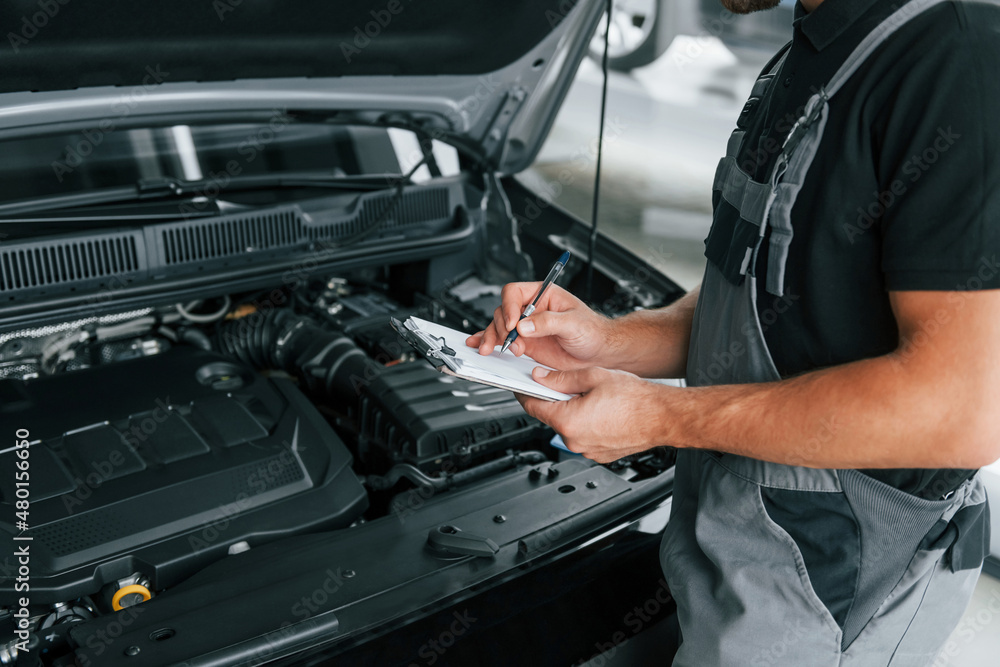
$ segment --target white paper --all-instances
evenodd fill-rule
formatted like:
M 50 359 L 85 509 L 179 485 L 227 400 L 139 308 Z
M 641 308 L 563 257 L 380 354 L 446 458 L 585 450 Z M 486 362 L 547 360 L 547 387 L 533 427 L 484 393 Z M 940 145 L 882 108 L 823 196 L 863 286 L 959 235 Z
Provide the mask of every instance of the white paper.
M 416 324 L 420 330 L 445 341 L 446 345 L 455 351 L 455 356 L 461 363 L 458 374 L 472 379 L 476 379 L 518 392 L 544 396 L 553 400 L 570 400 L 574 395 L 565 394 L 539 384 L 531 376 L 532 369 L 539 366 L 553 370 L 549 367 L 539 363 L 525 355 L 518 357 L 509 352 L 500 355 L 500 346 L 496 346 L 490 355 L 480 355 L 477 348 L 468 347 L 465 342 L 469 334 L 411 316 L 409 320 Z

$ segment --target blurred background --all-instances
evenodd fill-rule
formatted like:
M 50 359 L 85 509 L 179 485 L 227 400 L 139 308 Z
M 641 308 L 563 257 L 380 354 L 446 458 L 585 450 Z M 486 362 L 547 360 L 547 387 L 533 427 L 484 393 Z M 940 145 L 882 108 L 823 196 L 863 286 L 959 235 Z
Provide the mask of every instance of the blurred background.
M 725 11 L 717 0 L 625 0 L 614 3 L 609 38 L 609 81 L 602 172 L 599 228 L 662 270 L 687 289 L 699 283 L 704 268 L 703 243 L 711 221 L 711 185 L 718 159 L 724 154 L 727 138 L 762 66 L 791 37 L 792 3 L 787 1 L 774 10 L 740 17 Z M 602 77 L 600 64 L 607 21 L 603 21 L 592 43 L 590 57 L 584 61 L 547 141 L 533 167 L 519 176 L 537 192 L 549 195 L 554 203 L 590 221 Z
M 759 73 L 771 56 L 791 38 L 792 2 L 784 0 L 777 9 L 740 17 L 725 11 L 717 0 L 629 0 L 614 3 L 609 36 L 609 77 L 598 229 L 615 239 L 688 289 L 700 282 L 705 263 L 703 242 L 711 221 L 711 188 L 716 164 L 725 152 L 727 139 Z M 591 221 L 602 76 L 600 64 L 607 21 L 603 22 L 593 40 L 590 57 L 584 61 L 547 141 L 533 167 L 517 176 L 541 195 L 586 221 Z M 998 664 L 1000 652 L 1000 580 L 985 574 L 980 580 L 971 606 L 933 666 L 975 667 Z M 1000 490 L 1000 468 L 995 463 L 987 474 Z M 622 651 L 613 664 L 629 664 L 629 651 Z

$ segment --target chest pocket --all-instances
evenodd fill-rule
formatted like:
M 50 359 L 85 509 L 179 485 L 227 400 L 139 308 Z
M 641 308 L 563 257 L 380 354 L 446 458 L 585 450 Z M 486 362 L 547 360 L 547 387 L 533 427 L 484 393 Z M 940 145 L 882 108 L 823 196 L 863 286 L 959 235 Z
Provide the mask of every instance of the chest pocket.
M 759 113 L 789 47 L 787 44 L 764 69 L 764 73 L 756 80 L 749 98 L 742 110 L 735 129 L 729 138 L 726 156 L 721 159 L 717 167 L 713 184 L 713 221 L 706 242 L 705 255 L 729 282 L 740 286 L 748 273 L 753 271 L 757 251 L 767 226 L 765 218 L 772 196 L 772 188 L 769 183 L 756 182 L 737 162 L 750 121 Z

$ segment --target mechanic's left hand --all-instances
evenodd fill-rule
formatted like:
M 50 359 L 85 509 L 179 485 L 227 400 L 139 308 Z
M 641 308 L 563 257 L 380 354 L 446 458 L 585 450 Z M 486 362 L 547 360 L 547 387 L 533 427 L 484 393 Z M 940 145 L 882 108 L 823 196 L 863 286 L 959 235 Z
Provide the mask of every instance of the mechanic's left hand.
M 597 462 L 608 463 L 655 446 L 666 444 L 666 425 L 662 417 L 669 387 L 646 381 L 630 373 L 593 367 L 577 370 L 551 371 L 536 366 L 532 377 L 541 384 L 564 393 L 580 395 L 570 400 L 551 402 L 519 394 L 517 398 L 528 414 L 548 424 L 560 434 L 569 449 Z

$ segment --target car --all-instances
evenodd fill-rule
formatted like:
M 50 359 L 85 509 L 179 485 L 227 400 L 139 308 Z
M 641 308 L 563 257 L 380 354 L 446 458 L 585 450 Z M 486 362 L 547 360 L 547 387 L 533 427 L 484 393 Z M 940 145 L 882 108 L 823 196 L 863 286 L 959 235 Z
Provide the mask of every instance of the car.
M 737 53 L 763 49 L 773 52 L 791 39 L 791 29 L 794 0 L 782 0 L 776 10 L 758 12 L 748 15 L 737 15 L 723 8 L 718 0 L 613 0 L 609 33 L 607 17 L 603 19 L 591 42 L 590 57 L 600 64 L 603 59 L 605 39 L 608 43 L 608 67 L 613 70 L 625 72 L 651 64 L 663 54 L 678 35 L 717 38 Z
M 517 0 L 507 3 L 389 0 L 354 3 L 183 0 L 141 5 L 115 0 L 78 4 L 42 0 L 0 6 L 10 48 L 0 53 L 0 423 L 0 456 L 0 665 L 64 665 L 573 664 L 605 653 L 669 621 L 673 608 L 657 559 L 673 481 L 673 451 L 662 447 L 603 466 L 552 446 L 553 430 L 526 415 L 511 393 L 438 374 L 392 331 L 389 317 L 417 316 L 470 332 L 486 327 L 507 281 L 538 279 L 566 249 L 574 255 L 560 282 L 610 316 L 671 303 L 684 291 L 656 268 L 600 234 L 590 257 L 590 228 L 513 178 L 533 162 L 600 19 L 604 4 L 596 0 Z

